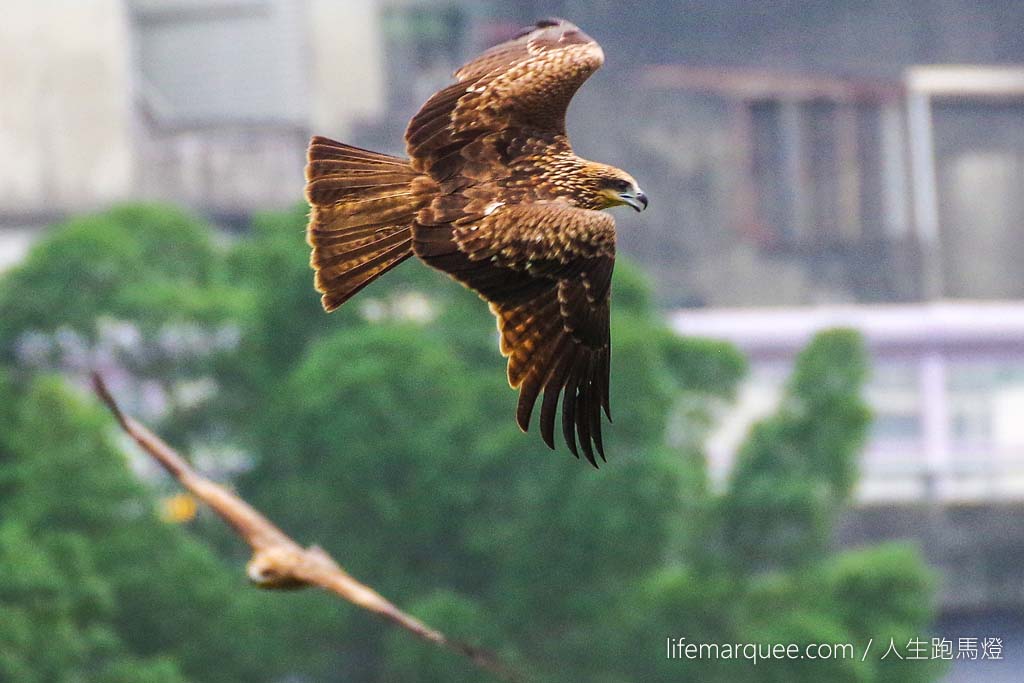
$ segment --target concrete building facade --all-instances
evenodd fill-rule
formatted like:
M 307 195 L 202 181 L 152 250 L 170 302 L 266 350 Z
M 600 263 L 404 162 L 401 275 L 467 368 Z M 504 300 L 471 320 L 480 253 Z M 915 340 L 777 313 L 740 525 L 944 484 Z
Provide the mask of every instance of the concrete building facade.
M 0 79 L 6 92 L 0 103 L 0 225 L 12 226 L 44 222 L 68 213 L 94 209 L 118 200 L 151 199 L 180 202 L 202 211 L 230 214 L 291 205 L 301 196 L 304 147 L 311 130 L 344 137 L 362 120 L 378 116 L 385 102 L 377 2 L 364 0 L 340 3 L 321 0 L 44 0 L 7 6 L 0 28 Z

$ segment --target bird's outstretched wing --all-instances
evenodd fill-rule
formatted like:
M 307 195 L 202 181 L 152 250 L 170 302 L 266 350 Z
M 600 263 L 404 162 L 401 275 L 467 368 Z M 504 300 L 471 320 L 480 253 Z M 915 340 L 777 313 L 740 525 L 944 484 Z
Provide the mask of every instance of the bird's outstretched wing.
M 520 390 L 516 421 L 525 432 L 541 391 L 540 430 L 544 441 L 553 449 L 555 416 L 561 394 L 563 435 L 572 452 L 578 456 L 577 439 L 586 458 L 596 466 L 595 451 L 604 459 L 600 413 L 603 408 L 610 420 L 609 393 L 610 336 L 609 329 L 609 292 L 615 252 L 614 219 L 607 213 L 577 208 L 561 201 L 499 206 L 475 217 L 465 215 L 454 221 L 442 213 L 422 211 L 414 235 L 414 250 L 424 261 L 443 270 L 488 300 L 501 332 L 500 350 L 508 359 L 508 379 L 511 386 Z
M 492 158 L 500 157 L 513 136 L 522 134 L 546 136 L 565 135 L 565 114 L 572 96 L 589 76 L 602 65 L 604 57 L 599 44 L 571 23 L 560 19 L 542 20 L 515 38 L 490 49 L 455 72 L 457 82 L 432 96 L 411 121 L 406 132 L 407 151 L 416 169 L 442 181 L 461 171 L 463 166 L 486 150 Z M 485 164 L 484 170 L 496 168 L 494 164 Z M 475 143 L 477 148 L 467 150 Z

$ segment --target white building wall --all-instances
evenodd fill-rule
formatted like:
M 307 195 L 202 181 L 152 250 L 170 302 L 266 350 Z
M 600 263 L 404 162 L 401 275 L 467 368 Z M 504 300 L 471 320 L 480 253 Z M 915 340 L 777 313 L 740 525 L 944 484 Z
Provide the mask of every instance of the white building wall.
M 91 207 L 124 197 L 130 193 L 133 161 L 130 126 L 131 116 L 129 37 L 123 0 L 38 0 L 4 4 L 0 32 L 0 213 L 55 211 Z
M 353 125 L 360 120 L 380 115 L 385 107 L 384 59 L 380 25 L 380 9 L 378 0 L 309 0 L 309 80 L 311 127 L 319 134 L 344 139 L 349 136 Z
M 136 198 L 175 201 L 217 210 L 257 210 L 291 205 L 301 198 L 305 144 L 310 131 L 348 140 L 356 124 L 382 114 L 386 102 L 378 0 L 254 0 L 232 3 L 149 0 L 40 0 L 6 4 L 0 24 L 0 220 L 7 216 L 8 230 L 27 215 L 29 221 L 49 220 L 50 216 L 91 210 L 119 200 Z M 257 80 L 246 85 L 233 78 L 220 85 L 216 75 L 239 69 Z M 148 75 L 166 75 L 167 71 L 187 80 L 150 82 Z M 222 40 L 202 40 L 217 29 L 227 32 Z M 260 40 L 244 40 L 261 31 Z

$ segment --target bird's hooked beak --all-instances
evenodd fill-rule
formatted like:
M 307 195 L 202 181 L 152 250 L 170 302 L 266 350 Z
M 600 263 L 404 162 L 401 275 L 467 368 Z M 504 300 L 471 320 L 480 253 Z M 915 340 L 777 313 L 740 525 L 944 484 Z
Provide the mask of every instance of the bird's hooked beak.
M 638 212 L 642 211 L 648 207 L 648 198 L 639 188 L 635 188 L 635 190 L 629 190 L 622 192 L 619 196 L 622 201 L 634 209 Z

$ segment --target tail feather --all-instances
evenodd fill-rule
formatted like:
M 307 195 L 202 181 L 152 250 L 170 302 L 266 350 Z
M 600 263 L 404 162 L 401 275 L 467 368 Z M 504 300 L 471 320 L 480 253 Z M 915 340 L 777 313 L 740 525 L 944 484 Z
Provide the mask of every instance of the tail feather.
M 324 161 L 334 159 L 350 159 L 358 165 L 374 164 L 395 167 L 406 168 L 410 165 L 405 160 L 385 154 L 371 151 L 344 144 L 321 136 L 314 136 L 310 142 L 308 154 L 310 164 L 314 166 Z
M 321 137 L 313 137 L 308 152 L 306 196 L 312 208 L 306 239 L 312 248 L 311 265 L 316 272 L 315 283 L 325 310 L 334 310 L 370 283 L 412 255 L 412 222 L 425 200 L 414 191 L 414 181 L 420 176 L 405 160 L 349 146 Z

